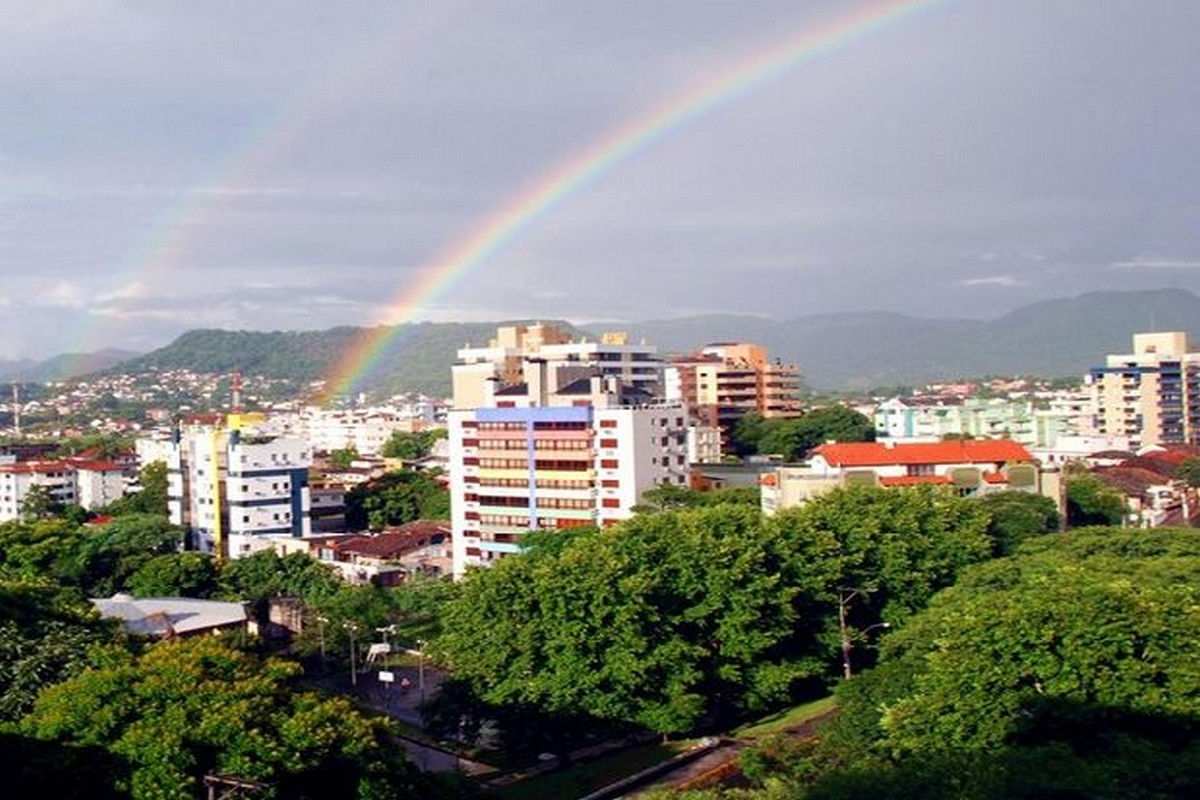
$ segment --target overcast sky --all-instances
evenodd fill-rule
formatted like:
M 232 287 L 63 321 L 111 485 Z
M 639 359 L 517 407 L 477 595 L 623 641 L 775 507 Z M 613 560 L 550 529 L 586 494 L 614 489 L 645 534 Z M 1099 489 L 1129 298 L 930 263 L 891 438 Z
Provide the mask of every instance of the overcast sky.
M 638 321 L 717 311 L 785 318 L 834 311 L 882 309 L 933 317 L 991 317 L 1026 303 L 1098 289 L 1200 287 L 1200 3 L 1195 0 L 954 0 L 932 3 L 697 113 L 560 198 L 411 313 L 395 307 L 449 253 L 557 170 L 570 170 L 592 146 L 810 31 L 895 4 L 875 0 L 387 0 L 175 0 L 1 0 L 0 13 L 0 359 L 112 347 L 152 350 L 188 328 L 307 329 L 408 318 L 442 321 L 532 317 Z

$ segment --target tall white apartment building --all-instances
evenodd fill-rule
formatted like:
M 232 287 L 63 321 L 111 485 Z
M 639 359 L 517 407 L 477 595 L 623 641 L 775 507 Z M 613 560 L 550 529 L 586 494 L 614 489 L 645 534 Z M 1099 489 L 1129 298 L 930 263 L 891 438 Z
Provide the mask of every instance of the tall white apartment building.
M 226 423 L 193 426 L 176 431 L 167 455 L 168 483 L 168 504 L 171 521 L 187 529 L 189 548 L 234 559 L 272 546 L 273 541 L 282 537 L 298 537 L 311 534 L 308 470 L 312 463 L 312 447 L 303 439 L 258 434 L 245 417 L 230 417 Z
M 1189 350 L 1187 333 L 1171 332 L 1134 334 L 1132 354 L 1108 354 L 1105 366 L 1093 368 L 1088 376 L 1096 408 L 1096 432 L 1103 435 L 1128 436 L 1131 447 L 1136 448 L 1152 444 L 1200 444 L 1200 353 Z
M 625 383 L 618 375 L 565 360 L 542 358 L 541 348 L 522 360 L 519 373 L 512 372 L 505 353 L 488 375 L 484 361 L 469 361 L 460 350 L 460 365 L 488 376 L 479 383 L 456 380 L 456 403 L 448 418 L 453 542 L 453 574 L 459 578 L 468 567 L 486 565 L 519 549 L 521 537 L 528 532 L 611 525 L 630 516 L 645 490 L 661 484 L 687 485 L 689 478 L 686 450 L 687 412 L 683 403 L 657 400 L 643 385 Z

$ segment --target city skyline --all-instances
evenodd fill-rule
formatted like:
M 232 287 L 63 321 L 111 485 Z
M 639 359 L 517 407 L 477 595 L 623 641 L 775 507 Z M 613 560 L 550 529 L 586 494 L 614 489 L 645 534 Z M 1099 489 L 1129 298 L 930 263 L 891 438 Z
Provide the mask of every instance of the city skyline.
M 15 2 L 1 10 L 0 234 L 2 358 L 31 357 L 108 347 L 149 350 L 190 328 L 305 329 L 423 319 L 436 321 L 547 317 L 576 320 L 641 320 L 719 311 L 786 318 L 827 311 L 883 309 L 922 316 L 988 317 L 1035 301 L 1093 290 L 1173 286 L 1200 291 L 1199 184 L 1189 145 L 1200 131 L 1194 100 L 1200 61 L 1189 40 L 1200 9 L 1184 2 L 934 0 L 903 2 L 584 4 L 516 0 L 477 7 L 465 3 L 241 4 Z

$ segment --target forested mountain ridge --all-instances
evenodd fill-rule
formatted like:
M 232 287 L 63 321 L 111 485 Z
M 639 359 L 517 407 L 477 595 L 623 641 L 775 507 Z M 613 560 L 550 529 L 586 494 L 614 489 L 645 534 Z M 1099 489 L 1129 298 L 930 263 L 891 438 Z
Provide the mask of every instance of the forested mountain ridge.
M 666 353 L 691 351 L 715 341 L 742 340 L 764 344 L 771 357 L 799 365 L 806 384 L 815 389 L 841 389 L 902 384 L 917 385 L 936 380 L 989 375 L 1081 376 L 1109 353 L 1128 352 L 1134 332 L 1157 330 L 1184 330 L 1200 339 L 1200 297 L 1178 288 L 1129 292 L 1098 292 L 1028 305 L 992 320 L 926 319 L 884 311 L 811 315 L 783 321 L 751 316 L 713 315 L 632 323 L 592 323 L 580 327 L 547 319 L 577 335 L 622 329 Z M 330 377 L 370 328 L 338 327 L 319 331 L 244 331 L 196 330 L 185 333 L 165 347 L 118 364 L 106 371 L 132 373 L 171 369 L 221 373 L 236 372 L 308 382 Z M 485 345 L 499 326 L 523 321 L 459 323 L 409 323 L 396 328 L 357 388 L 386 392 L 415 391 L 438 397 L 450 393 L 450 367 L 459 347 Z

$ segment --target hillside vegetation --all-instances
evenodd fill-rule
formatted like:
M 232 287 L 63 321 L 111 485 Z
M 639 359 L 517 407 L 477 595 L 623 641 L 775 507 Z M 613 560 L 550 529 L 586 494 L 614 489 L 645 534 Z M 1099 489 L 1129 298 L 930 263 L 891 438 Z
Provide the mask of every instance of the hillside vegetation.
M 1182 290 L 1169 289 L 1137 292 L 1099 292 L 1029 305 L 992 320 L 925 319 L 887 312 L 862 312 L 805 316 L 783 321 L 748 316 L 714 315 L 635 323 L 595 323 L 582 330 L 562 321 L 551 321 L 576 335 L 618 329 L 658 347 L 661 353 L 689 352 L 713 341 L 743 340 L 764 344 L 772 358 L 800 365 L 806 385 L 815 389 L 859 389 L 884 385 L 918 385 L 937 380 L 990 375 L 1081 376 L 1108 354 L 1128 351 L 1133 333 L 1154 330 L 1183 330 L 1200 339 L 1200 297 Z M 286 332 L 195 330 L 182 335 L 168 346 L 119 364 L 106 371 L 132 373 L 179 368 L 211 373 L 240 372 L 305 383 L 329 377 L 364 336 L 380 329 L 340 327 L 320 331 Z M 450 392 L 450 368 L 459 347 L 486 344 L 498 326 L 519 321 L 464 323 L 417 323 L 398 325 L 353 389 L 387 393 L 409 390 L 442 397 Z

